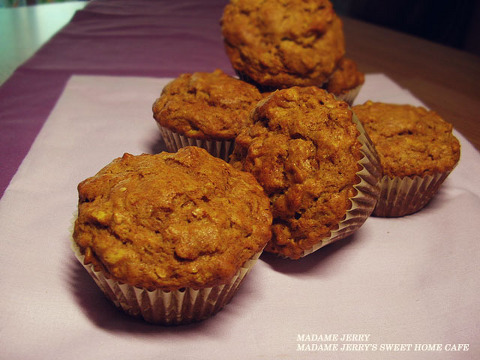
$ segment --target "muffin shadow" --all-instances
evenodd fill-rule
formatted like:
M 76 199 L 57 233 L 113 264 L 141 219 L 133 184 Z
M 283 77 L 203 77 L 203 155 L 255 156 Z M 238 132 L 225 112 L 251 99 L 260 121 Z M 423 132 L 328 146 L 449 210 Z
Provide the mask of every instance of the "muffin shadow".
M 101 291 L 90 276 L 76 258 L 72 254 L 70 263 L 68 265 L 68 286 L 73 295 L 76 302 L 83 313 L 95 326 L 111 332 L 118 332 L 132 334 L 160 334 L 166 332 L 178 331 L 187 332 L 195 331 L 206 326 L 208 320 L 179 326 L 169 326 L 153 324 L 147 322 L 142 319 L 131 316 L 125 313 L 114 305 Z
M 274 270 L 281 273 L 294 276 L 313 272 L 321 274 L 326 272 L 329 267 L 331 262 L 347 247 L 356 241 L 357 234 L 355 233 L 347 237 L 334 242 L 302 258 L 295 260 L 280 257 L 274 254 L 264 252 L 260 259 L 270 266 Z
M 140 318 L 134 317 L 127 314 L 122 310 L 116 307 L 101 291 L 73 254 L 69 258 L 66 266 L 68 269 L 66 279 L 67 285 L 81 311 L 89 320 L 94 325 L 107 331 L 115 333 L 138 334 L 155 336 L 161 334 L 174 334 L 176 333 L 187 334 L 192 332 L 208 334 L 215 333 L 215 336 L 221 336 L 221 333 L 217 333 L 219 328 L 216 321 L 220 321 L 225 324 L 239 316 L 238 312 L 242 309 L 245 301 L 251 301 L 251 299 L 245 299 L 255 291 L 251 288 L 252 282 L 246 277 L 239 288 L 237 293 L 228 304 L 215 315 L 202 321 L 179 325 L 166 325 L 149 323 Z
M 153 154 L 157 154 L 167 150 L 167 147 L 165 142 L 159 131 L 157 137 L 153 140 L 147 145 L 148 151 L 149 153 Z

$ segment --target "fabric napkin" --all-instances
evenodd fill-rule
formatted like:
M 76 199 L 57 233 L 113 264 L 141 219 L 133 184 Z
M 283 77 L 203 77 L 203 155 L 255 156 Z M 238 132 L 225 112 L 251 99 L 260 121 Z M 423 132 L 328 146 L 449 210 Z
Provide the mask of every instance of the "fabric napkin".
M 151 105 L 169 79 L 124 77 L 72 76 L 68 84 L 0 202 L 0 282 L 3 293 L 0 300 L 0 357 L 7 359 L 201 359 L 467 359 L 480 358 L 480 278 L 479 274 L 480 238 L 480 155 L 462 135 L 457 133 L 462 145 L 461 161 L 431 203 L 417 214 L 395 219 L 370 218 L 354 235 L 328 246 L 301 260 L 284 260 L 271 255 L 262 256 L 230 304 L 215 316 L 203 322 L 186 326 L 170 327 L 151 325 L 130 317 L 117 310 L 102 294 L 75 258 L 70 247 L 70 231 L 77 202 L 77 184 L 125 152 L 135 154 L 161 152 L 164 145 L 152 117 Z M 369 74 L 356 102 L 370 100 L 421 105 L 419 101 L 382 74 Z

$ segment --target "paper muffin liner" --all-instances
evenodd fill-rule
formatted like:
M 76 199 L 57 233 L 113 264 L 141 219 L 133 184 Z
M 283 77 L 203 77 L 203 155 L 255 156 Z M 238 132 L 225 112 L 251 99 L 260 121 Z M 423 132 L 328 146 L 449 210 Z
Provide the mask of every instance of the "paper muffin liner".
M 352 234 L 361 227 L 366 220 L 372 213 L 377 203 L 380 194 L 379 181 L 381 174 L 381 168 L 378 156 L 374 146 L 361 123 L 355 115 L 353 115 L 353 120 L 359 132 L 358 139 L 362 145 L 361 148 L 362 157 L 358 163 L 361 168 L 356 174 L 359 181 L 354 187 L 357 191 L 356 195 L 350 198 L 352 204 L 350 209 L 347 211 L 343 220 L 339 222 L 336 229 L 331 231 L 330 235 L 317 243 L 311 248 L 303 251 L 302 257 L 306 256 L 331 243 L 344 238 Z
M 427 175 L 423 177 L 417 176 L 393 177 L 383 176 L 379 182 L 380 190 L 380 197 L 372 215 L 380 217 L 399 217 L 415 213 L 425 207 L 435 195 L 446 178 L 447 178 L 451 171 L 443 173 L 437 173 L 433 175 Z
M 93 279 L 102 292 L 120 309 L 132 316 L 142 318 L 149 323 L 167 325 L 178 325 L 201 321 L 213 316 L 231 301 L 238 288 L 261 254 L 262 250 L 245 262 L 229 283 L 216 286 L 197 289 L 187 287 L 177 290 L 167 291 L 159 289 L 152 291 L 123 283 L 111 278 L 102 271 L 97 271 L 92 264 L 84 264 L 84 258 L 75 242 L 72 240 L 72 247 L 77 258 Z
M 363 85 L 362 83 L 362 85 L 358 85 L 358 86 L 350 90 L 343 94 L 337 95 L 334 96 L 339 100 L 345 101 L 346 102 L 351 106 L 352 106 L 355 99 L 359 93 Z
M 190 138 L 181 134 L 175 132 L 161 125 L 157 122 L 159 128 L 166 145 L 168 151 L 173 153 L 178 151 L 181 148 L 189 146 L 195 146 L 203 148 L 215 157 L 220 158 L 228 162 L 231 154 L 234 148 L 234 140 L 211 140 Z

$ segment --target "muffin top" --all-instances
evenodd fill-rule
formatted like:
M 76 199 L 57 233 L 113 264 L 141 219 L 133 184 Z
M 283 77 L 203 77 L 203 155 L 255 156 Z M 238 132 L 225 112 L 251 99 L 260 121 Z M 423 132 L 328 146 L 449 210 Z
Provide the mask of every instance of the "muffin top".
M 340 61 L 337 68 L 329 79 L 325 86 L 326 90 L 336 95 L 340 95 L 344 94 L 349 91 L 364 83 L 365 77 L 363 73 L 359 71 L 356 63 L 351 59 L 343 57 Z
M 356 191 L 353 186 L 359 182 L 356 174 L 359 169 L 358 161 L 362 158 L 361 145 L 357 137 L 359 133 L 352 119 L 353 113 L 345 102 L 336 100 L 333 95 L 316 87 L 294 87 L 276 91 L 260 103 L 252 114 L 254 125 L 243 131 L 237 138 L 231 162 L 233 166 L 253 174 L 269 196 L 272 206 L 273 218 L 273 237 L 265 250 L 292 258 L 300 258 L 303 252 L 330 235 L 344 217 L 351 204 L 349 198 L 355 195 Z
M 227 54 L 235 70 L 260 85 L 278 88 L 284 88 L 296 85 L 303 86 L 315 85 L 320 86 L 328 79 L 345 53 L 345 48 L 342 22 L 335 13 L 329 0 L 266 0 L 262 1 L 250 0 L 231 0 L 224 10 L 221 25 Z
M 262 97 L 257 87 L 232 77 L 217 69 L 212 73 L 198 72 L 191 74 L 183 74 L 165 86 L 160 96 L 153 105 L 153 114 L 156 121 L 161 125 L 173 131 L 192 138 L 215 140 L 233 140 L 243 127 L 249 124 L 249 113 Z
M 368 101 L 361 105 L 354 106 L 353 110 L 363 124 L 377 150 L 384 174 L 390 177 L 419 176 L 431 175 L 440 172 L 451 171 L 459 161 L 460 155 L 460 145 L 458 140 L 452 133 L 452 125 L 441 118 L 436 112 L 427 110 L 423 107 L 417 107 L 409 105 L 390 104 Z
M 73 237 L 85 259 L 85 264 L 93 263 L 97 270 L 102 270 L 109 276 L 121 282 L 149 289 L 176 290 L 184 287 L 203 288 L 228 283 L 244 263 L 261 250 L 271 237 L 271 215 L 269 201 L 261 187 L 251 174 L 238 171 L 225 162 L 210 155 L 202 148 L 186 147 L 173 154 L 164 152 L 156 155 L 126 155 L 116 159 L 92 177 L 85 180 L 78 185 L 79 198 L 78 217 L 75 223 Z

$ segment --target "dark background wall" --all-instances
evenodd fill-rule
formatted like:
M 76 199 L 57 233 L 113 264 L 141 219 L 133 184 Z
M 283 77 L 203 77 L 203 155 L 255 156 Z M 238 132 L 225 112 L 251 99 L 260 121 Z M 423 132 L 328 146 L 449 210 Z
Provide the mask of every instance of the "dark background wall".
M 407 33 L 462 50 L 480 55 L 480 0 L 331 0 L 338 14 L 361 20 Z

